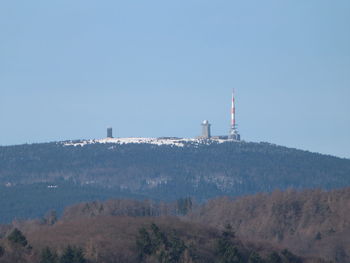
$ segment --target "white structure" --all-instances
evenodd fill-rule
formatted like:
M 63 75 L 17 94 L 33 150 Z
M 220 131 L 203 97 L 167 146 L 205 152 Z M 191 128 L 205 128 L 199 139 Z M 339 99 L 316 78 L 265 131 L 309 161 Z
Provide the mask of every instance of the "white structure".
M 230 139 L 239 141 L 240 139 L 240 134 L 238 132 L 236 122 L 235 102 L 234 93 L 234 89 L 232 92 L 232 96 L 231 113 L 231 125 L 229 133 L 229 137 Z
M 202 125 L 202 138 L 209 139 L 211 138 L 211 134 L 210 129 L 211 124 L 207 121 L 209 120 L 204 120 L 201 125 Z

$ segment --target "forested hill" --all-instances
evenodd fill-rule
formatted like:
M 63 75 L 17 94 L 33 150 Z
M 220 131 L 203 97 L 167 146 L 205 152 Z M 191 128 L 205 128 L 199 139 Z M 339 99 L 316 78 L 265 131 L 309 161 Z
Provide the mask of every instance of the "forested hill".
M 173 200 L 183 197 L 191 196 L 199 200 L 206 200 L 213 197 L 224 195 L 236 196 L 260 192 L 268 192 L 275 189 L 298 188 L 315 188 L 332 189 L 350 185 L 350 160 L 278 146 L 267 143 L 228 142 L 221 143 L 205 141 L 200 143 L 188 142 L 181 146 L 171 145 L 158 145 L 146 143 L 130 143 L 126 144 L 110 143 L 79 143 L 72 146 L 63 142 L 0 147 L 0 194 L 5 195 L 5 200 L 1 197 L 1 204 L 4 210 L 8 206 L 7 215 L 16 214 L 15 206 L 23 205 L 20 216 L 37 216 L 37 211 L 45 211 L 51 208 L 57 209 L 78 201 L 125 197 L 142 199 Z M 27 198 L 25 203 L 16 202 L 26 194 Z M 45 204 L 41 210 L 39 206 Z
M 275 191 L 269 194 L 259 194 L 236 198 L 220 197 L 199 205 L 194 203 L 188 198 L 168 203 L 163 202 L 128 200 L 109 200 L 105 202 L 86 202 L 67 207 L 60 218 L 52 211 L 43 218 L 24 221 L 15 221 L 11 224 L 0 225 L 0 263 L 24 262 L 22 263 L 41 262 L 80 262 L 100 263 L 129 262 L 164 262 L 201 263 L 206 262 L 263 263 L 350 263 L 350 242 L 349 214 L 350 188 L 329 191 L 315 190 L 297 191 L 293 190 Z M 68 245 L 87 260 L 63 260 L 70 252 Z M 47 255 L 54 254 L 55 260 Z
M 297 254 L 305 256 L 318 256 L 331 261 L 341 263 L 350 262 L 350 187 L 331 191 L 311 190 L 297 191 L 293 190 L 281 191 L 252 195 L 234 199 L 225 197 L 210 200 L 188 215 L 190 221 L 218 227 L 230 224 L 238 237 L 245 239 L 267 242 L 287 248 Z
M 9 186 L 21 184 L 46 183 L 53 184 L 65 181 L 71 181 L 81 185 L 92 185 L 104 187 L 121 189 L 140 194 L 144 194 L 165 199 L 187 196 L 195 196 L 202 199 L 222 194 L 239 195 L 276 189 L 297 188 L 336 188 L 350 185 L 350 160 L 333 157 L 274 145 L 266 143 L 247 143 L 227 142 L 223 143 L 199 144 L 195 145 L 190 144 L 180 147 L 166 145 L 136 144 L 90 144 L 83 146 L 66 146 L 62 143 L 50 143 L 0 147 L 0 184 Z

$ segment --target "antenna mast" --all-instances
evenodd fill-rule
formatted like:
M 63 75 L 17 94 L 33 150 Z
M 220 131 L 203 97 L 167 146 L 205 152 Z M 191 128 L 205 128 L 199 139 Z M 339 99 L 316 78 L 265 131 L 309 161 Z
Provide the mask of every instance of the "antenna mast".
M 234 90 L 233 88 L 232 94 L 232 98 L 231 113 L 231 129 L 234 129 L 235 127 L 235 105 L 234 94 Z
M 230 139 L 239 141 L 240 140 L 240 136 L 237 129 L 236 125 L 235 106 L 234 90 L 233 88 L 232 95 L 231 113 L 231 125 L 230 129 L 229 136 Z

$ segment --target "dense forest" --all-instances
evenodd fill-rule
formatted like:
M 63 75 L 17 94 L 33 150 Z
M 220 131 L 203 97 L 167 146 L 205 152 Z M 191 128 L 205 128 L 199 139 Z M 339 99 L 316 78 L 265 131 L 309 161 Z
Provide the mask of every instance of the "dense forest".
M 141 200 L 145 199 L 171 201 L 190 196 L 199 202 L 220 196 L 239 196 L 261 192 L 270 192 L 276 189 L 301 189 L 310 188 L 333 189 L 350 185 L 350 160 L 278 146 L 267 143 L 230 142 L 220 143 L 186 144 L 182 147 L 169 145 L 96 143 L 83 146 L 68 146 L 63 142 L 32 144 L 0 147 L 0 204 L 4 212 L 0 214 L 0 222 L 8 222 L 15 218 L 32 218 L 43 214 L 46 210 L 55 209 L 59 213 L 68 205 L 82 201 L 103 200 L 114 198 L 131 198 Z
M 231 225 L 233 230 L 240 238 L 257 241 L 268 242 L 275 245 L 286 247 L 295 253 L 305 256 L 318 256 L 336 262 L 350 262 L 350 188 L 329 191 L 315 190 L 294 191 L 296 190 L 276 191 L 269 194 L 258 194 L 235 199 L 224 197 L 211 200 L 191 212 L 188 216 L 189 221 L 220 228 L 227 224 Z
M 14 221 L 10 224 L 0 226 L 0 263 L 7 263 L 19 262 L 24 263 L 113 263 L 119 262 L 128 263 L 212 263 L 216 262 L 231 263 L 330 263 L 329 257 L 321 257 L 317 255 L 307 255 L 308 247 L 304 247 L 305 251 L 297 254 L 294 248 L 260 239 L 251 235 L 249 239 L 238 231 L 236 223 L 230 224 L 227 218 L 213 220 L 209 209 L 220 208 L 230 208 L 231 203 L 227 201 L 220 206 L 216 205 L 216 200 L 202 205 L 194 204 L 192 198 L 185 198 L 169 203 L 149 201 L 125 200 L 110 200 L 106 202 L 85 202 L 67 208 L 59 219 L 54 211 L 48 212 L 45 217 L 33 220 L 21 221 Z M 288 207 L 279 213 L 281 217 L 287 216 L 290 212 Z M 334 262 L 347 262 L 338 257 L 330 258 Z M 293 192 L 291 199 L 298 199 L 301 193 Z M 240 198 L 233 202 L 246 204 L 245 199 Z M 259 202 L 255 196 L 256 206 L 262 205 L 266 200 Z M 256 217 L 262 220 L 263 215 L 257 213 Z M 275 193 L 265 198 L 273 198 Z M 204 223 L 206 217 L 210 223 Z M 330 192 L 329 196 L 338 195 Z M 250 223 L 248 219 L 246 225 Z

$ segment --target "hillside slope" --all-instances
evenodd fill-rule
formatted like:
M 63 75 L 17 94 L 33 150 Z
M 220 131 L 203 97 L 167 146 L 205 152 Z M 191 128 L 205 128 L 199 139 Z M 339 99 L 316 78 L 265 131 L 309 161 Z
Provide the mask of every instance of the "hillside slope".
M 19 262 L 24 263 L 40 262 L 42 256 L 41 252 L 46 246 L 62 258 L 68 246 L 81 248 L 87 263 L 113 263 L 117 262 L 130 263 L 142 262 L 149 263 L 164 262 L 199 263 L 224 262 L 249 263 L 326 263 L 327 261 L 313 257 L 301 257 L 294 254 L 284 248 L 273 246 L 266 242 L 243 241 L 234 235 L 229 228 L 219 229 L 194 222 L 182 221 L 181 217 L 167 216 L 145 216 L 141 211 L 147 206 L 147 202 L 140 202 L 129 200 L 112 200 L 105 203 L 83 203 L 66 209 L 63 218 L 58 221 L 52 220 L 46 221 L 38 220 L 19 222 L 0 228 L 0 263 L 7 263 Z M 27 244 L 19 243 L 23 238 L 9 239 L 15 228 L 19 229 L 24 234 Z M 72 263 L 85 261 L 62 261 Z
M 319 190 L 309 190 L 300 192 L 289 190 L 284 192 L 276 191 L 270 194 L 260 194 L 234 199 L 224 197 L 212 200 L 205 204 L 199 209 L 195 211 L 189 216 L 189 220 L 200 223 L 217 227 L 230 223 L 238 236 L 245 239 L 259 241 L 267 241 L 279 246 L 286 247 L 295 253 L 306 256 L 319 256 L 337 262 L 350 262 L 350 188 L 326 192 Z
M 64 143 L 51 143 L 0 147 L 0 184 L 9 186 L 19 184 L 31 184 L 41 182 L 55 182 L 59 180 L 70 180 L 83 185 L 95 185 L 105 187 L 113 187 L 144 193 L 148 192 L 166 194 L 172 187 L 177 189 L 167 194 L 169 198 L 185 194 L 196 195 L 201 198 L 222 193 L 228 193 L 234 195 L 292 187 L 299 188 L 331 188 L 342 187 L 350 184 L 350 160 L 333 157 L 264 143 L 231 142 L 219 143 L 215 142 L 211 143 L 194 144 L 189 143 L 180 148 L 170 145 L 137 144 L 133 143 L 125 144 L 102 143 L 90 144 L 83 146 L 68 146 Z M 198 189 L 205 189 L 209 191 L 203 192 Z
M 275 189 L 293 188 L 298 189 L 311 188 L 334 189 L 350 185 L 350 160 L 263 143 L 232 142 L 164 139 L 149 141 L 137 140 L 132 143 L 103 141 L 84 141 L 49 143 L 0 147 L 0 190 L 11 199 L 1 199 L 0 204 L 8 212 L 5 221 L 15 216 L 16 206 L 26 203 L 17 211 L 23 211 L 20 217 L 37 216 L 44 211 L 52 208 L 60 210 L 65 206 L 77 202 L 113 198 L 130 198 L 164 200 L 175 200 L 182 197 L 191 196 L 201 201 L 222 195 L 238 196 L 260 192 L 269 192 Z M 27 199 L 23 200 L 23 193 L 41 193 L 39 201 L 29 194 Z M 37 215 L 32 211 L 41 211 Z M 168 140 L 172 143 L 163 143 Z M 64 196 L 70 196 L 69 200 Z

